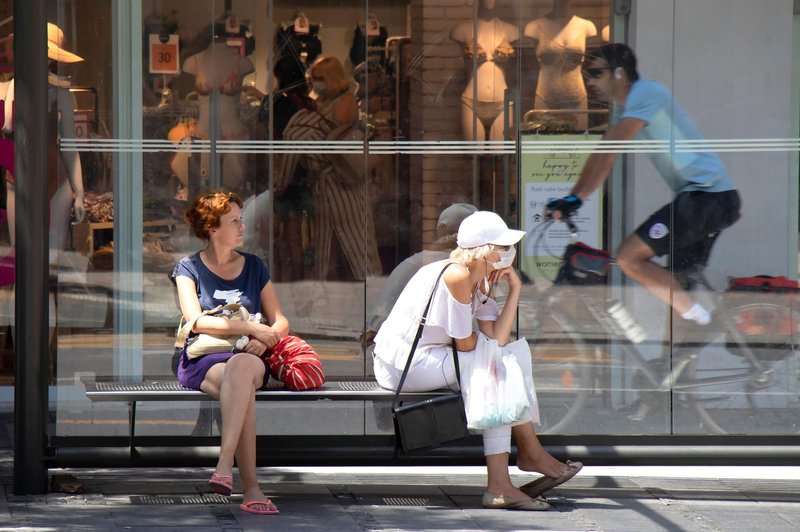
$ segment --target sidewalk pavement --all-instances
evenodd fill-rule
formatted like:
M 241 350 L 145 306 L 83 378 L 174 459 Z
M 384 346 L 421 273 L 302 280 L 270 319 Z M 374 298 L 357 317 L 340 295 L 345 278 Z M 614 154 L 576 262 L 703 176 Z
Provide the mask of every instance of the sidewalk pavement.
M 249 515 L 240 510 L 241 494 L 226 498 L 208 491 L 209 468 L 99 469 L 51 470 L 51 474 L 72 474 L 86 487 L 83 494 L 50 493 L 42 496 L 17 496 L 12 493 L 12 454 L 0 450 L 0 530 L 130 530 L 213 531 L 256 530 L 287 531 L 464 530 L 641 531 L 800 531 L 800 467 L 585 467 L 577 477 L 546 495 L 553 508 L 544 512 L 518 512 L 482 509 L 480 502 L 486 471 L 479 467 L 259 468 L 261 484 L 281 510 L 280 516 Z M 511 470 L 518 486 L 537 477 Z

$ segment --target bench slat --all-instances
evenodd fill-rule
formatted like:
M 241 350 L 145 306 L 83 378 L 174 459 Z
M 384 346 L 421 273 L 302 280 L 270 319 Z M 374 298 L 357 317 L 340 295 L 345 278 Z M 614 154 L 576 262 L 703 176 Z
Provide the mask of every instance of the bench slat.
M 183 387 L 176 381 L 115 382 L 92 381 L 84 383 L 87 397 L 93 401 L 183 401 L 214 400 L 203 392 Z M 394 398 L 394 391 L 381 388 L 376 382 L 354 381 L 337 381 L 329 382 L 319 389 L 304 391 L 289 391 L 284 389 L 279 381 L 271 381 L 267 389 L 256 391 L 256 401 L 273 400 L 293 401 L 302 400 L 385 400 Z M 449 393 L 450 389 L 428 392 L 405 392 L 400 395 L 404 398 L 423 398 Z

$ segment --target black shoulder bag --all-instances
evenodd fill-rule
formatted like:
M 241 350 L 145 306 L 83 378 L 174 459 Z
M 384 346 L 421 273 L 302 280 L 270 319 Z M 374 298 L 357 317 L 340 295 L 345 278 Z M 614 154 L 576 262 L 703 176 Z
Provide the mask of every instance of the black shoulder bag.
M 404 404 L 399 401 L 401 390 L 410 368 L 414 354 L 422 334 L 427 315 L 438 284 L 444 272 L 450 264 L 447 264 L 438 276 L 424 311 L 394 398 L 392 410 L 394 420 L 396 439 L 399 449 L 406 453 L 418 452 L 433 449 L 445 444 L 469 437 L 463 399 L 460 390 L 409 404 Z M 452 339 L 452 345 L 456 376 L 460 385 L 460 371 L 455 341 Z

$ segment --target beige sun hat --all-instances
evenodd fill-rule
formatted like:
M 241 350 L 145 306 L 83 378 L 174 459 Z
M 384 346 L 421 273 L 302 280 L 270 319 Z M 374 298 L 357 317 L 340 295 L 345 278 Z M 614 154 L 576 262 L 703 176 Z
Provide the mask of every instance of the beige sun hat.
M 82 61 L 85 59 L 77 55 L 63 49 L 62 46 L 64 39 L 64 32 L 56 25 L 51 23 L 47 23 L 48 45 L 48 57 L 49 59 L 64 63 L 73 63 Z

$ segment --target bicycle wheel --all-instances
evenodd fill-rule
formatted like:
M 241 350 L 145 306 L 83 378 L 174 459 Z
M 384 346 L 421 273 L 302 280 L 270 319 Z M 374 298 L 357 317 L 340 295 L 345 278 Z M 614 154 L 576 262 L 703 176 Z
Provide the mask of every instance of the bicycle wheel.
M 775 435 L 800 433 L 800 407 L 798 373 L 797 335 L 800 315 L 789 306 L 772 303 L 756 302 L 736 306 L 729 310 L 731 325 L 739 334 L 739 339 L 730 331 L 726 332 L 726 350 L 708 356 L 704 353 L 693 361 L 687 369 L 688 382 L 696 384 L 690 389 L 689 397 L 708 431 L 722 434 Z M 742 337 L 763 367 L 760 371 L 746 356 L 740 341 Z M 707 384 L 701 384 L 708 379 L 715 379 Z
M 540 422 L 539 433 L 561 433 L 581 410 L 591 390 L 592 376 L 594 369 L 591 349 L 569 325 L 569 321 L 561 315 L 547 311 L 534 322 L 535 336 L 529 341 L 532 355 L 533 378 L 539 404 Z

